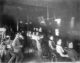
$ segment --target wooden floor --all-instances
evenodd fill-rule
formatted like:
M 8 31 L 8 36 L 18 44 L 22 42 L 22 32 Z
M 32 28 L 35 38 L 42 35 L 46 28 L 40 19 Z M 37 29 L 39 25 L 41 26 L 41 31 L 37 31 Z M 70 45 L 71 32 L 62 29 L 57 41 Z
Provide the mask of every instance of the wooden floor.
M 43 60 L 38 57 L 34 57 L 30 59 L 24 61 L 23 63 L 68 63 L 66 62 L 58 62 L 46 61 Z M 70 63 L 80 63 L 80 61 L 75 61 L 77 62 L 67 62 Z

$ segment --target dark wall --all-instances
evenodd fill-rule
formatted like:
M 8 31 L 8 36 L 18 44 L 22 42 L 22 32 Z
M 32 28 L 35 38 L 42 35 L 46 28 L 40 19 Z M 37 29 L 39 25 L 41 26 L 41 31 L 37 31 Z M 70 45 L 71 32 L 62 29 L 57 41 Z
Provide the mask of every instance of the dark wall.
M 15 19 L 12 15 L 4 14 L 2 16 L 2 21 L 1 19 L 2 26 L 6 26 L 5 25 L 8 27 L 13 29 L 14 31 L 15 33 L 17 29 L 15 28 L 17 28 L 16 25 L 17 27 L 15 20 Z

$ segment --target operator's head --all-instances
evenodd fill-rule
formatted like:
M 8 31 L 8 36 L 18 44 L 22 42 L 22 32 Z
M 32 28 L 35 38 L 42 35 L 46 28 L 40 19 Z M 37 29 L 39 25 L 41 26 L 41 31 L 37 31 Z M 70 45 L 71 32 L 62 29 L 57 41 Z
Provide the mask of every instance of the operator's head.
M 57 42 L 57 45 L 61 45 L 62 44 L 62 40 L 60 38 Z

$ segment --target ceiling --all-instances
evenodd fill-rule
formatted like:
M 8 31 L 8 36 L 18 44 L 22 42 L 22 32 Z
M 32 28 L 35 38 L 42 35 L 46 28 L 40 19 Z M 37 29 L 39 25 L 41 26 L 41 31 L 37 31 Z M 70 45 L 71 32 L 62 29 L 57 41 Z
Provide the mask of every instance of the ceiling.
M 47 6 L 52 8 L 56 5 L 60 5 L 58 4 L 62 5 L 60 4 L 66 5 L 70 7 L 71 7 L 76 4 L 80 2 L 79 0 L 7 0 L 7 2 L 17 3 L 21 4 L 30 5 L 36 6 L 47 7 Z

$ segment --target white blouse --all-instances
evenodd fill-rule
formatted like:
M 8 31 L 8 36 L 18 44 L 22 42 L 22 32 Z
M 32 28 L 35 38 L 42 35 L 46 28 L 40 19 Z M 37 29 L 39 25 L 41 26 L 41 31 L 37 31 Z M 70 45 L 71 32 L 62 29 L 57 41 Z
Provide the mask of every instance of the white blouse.
M 61 57 L 68 57 L 68 55 L 64 55 L 64 53 L 63 55 L 64 51 L 62 47 L 63 46 L 57 45 L 56 44 L 56 49 L 57 53 L 59 53 Z

